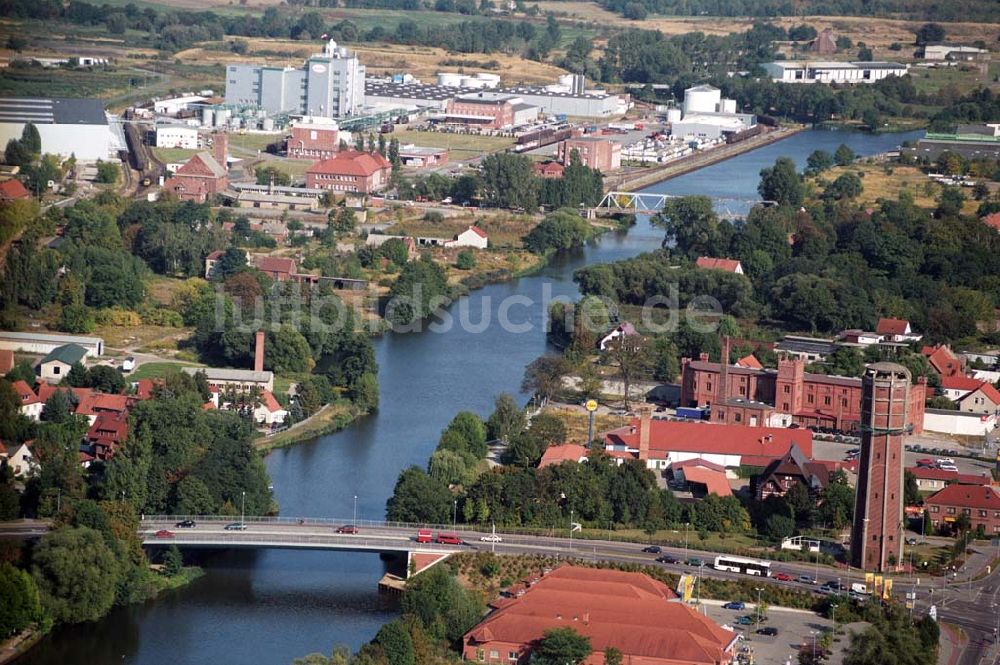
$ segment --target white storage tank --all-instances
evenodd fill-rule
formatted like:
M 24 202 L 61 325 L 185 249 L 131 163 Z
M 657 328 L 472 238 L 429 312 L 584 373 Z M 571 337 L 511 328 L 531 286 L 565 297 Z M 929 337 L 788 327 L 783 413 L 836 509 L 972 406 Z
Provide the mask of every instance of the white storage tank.
M 463 76 L 460 80 L 460 86 L 464 88 L 481 89 L 487 87 L 487 82 L 474 76 Z
M 449 72 L 442 72 L 437 74 L 437 83 L 439 86 L 452 87 L 460 87 L 463 76 L 461 74 Z
M 269 132 L 274 130 L 274 122 L 273 118 L 265 117 L 262 121 L 262 127 L 263 131 Z
M 685 90 L 684 95 L 683 108 L 685 116 L 692 113 L 713 113 L 717 112 L 720 104 L 721 96 L 721 91 L 713 86 L 707 85 L 700 85 Z
M 209 108 L 204 108 L 202 111 L 202 125 L 206 127 L 212 127 L 214 122 L 214 111 Z
M 499 87 L 500 82 L 501 80 L 500 75 L 491 73 L 481 72 L 476 74 L 476 78 L 486 83 L 486 87 L 493 88 Z
M 558 76 L 558 84 L 568 89 L 572 89 L 574 82 L 574 75 L 570 74 L 566 74 Z
M 723 99 L 721 103 L 721 112 L 726 113 L 736 113 L 736 100 L 732 99 Z
M 216 112 L 215 117 L 215 127 L 225 127 L 228 123 L 231 116 L 231 111 L 228 109 L 221 109 Z
M 680 121 L 682 116 L 681 109 L 675 108 L 671 108 L 667 110 L 667 121 L 670 123 L 675 123 Z

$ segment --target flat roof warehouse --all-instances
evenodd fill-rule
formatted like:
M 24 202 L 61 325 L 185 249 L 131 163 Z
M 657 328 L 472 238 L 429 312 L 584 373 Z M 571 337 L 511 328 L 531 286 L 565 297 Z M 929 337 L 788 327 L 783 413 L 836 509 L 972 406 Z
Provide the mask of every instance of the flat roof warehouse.
M 52 98 L 0 98 L 0 122 L 50 124 L 108 125 L 102 101 L 95 99 Z

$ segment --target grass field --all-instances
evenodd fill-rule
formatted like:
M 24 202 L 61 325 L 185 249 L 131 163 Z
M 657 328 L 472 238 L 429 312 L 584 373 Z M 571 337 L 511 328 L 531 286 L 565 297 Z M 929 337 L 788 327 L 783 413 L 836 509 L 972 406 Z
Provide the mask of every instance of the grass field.
M 452 160 L 460 160 L 508 148 L 514 144 L 514 139 L 507 137 L 481 136 L 469 134 L 460 134 L 440 132 L 424 132 L 398 126 L 391 136 L 398 139 L 401 145 L 414 144 L 421 147 L 442 148 L 449 149 Z
M 197 150 L 178 148 L 157 148 L 155 147 L 151 149 L 156 157 L 165 163 L 184 162 L 199 151 Z
M 137 381 L 141 379 L 163 378 L 169 371 L 178 370 L 183 367 L 192 367 L 197 365 L 190 363 L 168 362 L 151 362 L 140 365 L 136 370 L 129 374 L 127 378 L 132 381 Z
M 916 167 L 893 165 L 858 164 L 850 167 L 838 167 L 825 172 L 820 176 L 829 183 L 843 173 L 848 171 L 862 174 L 863 193 L 857 200 L 865 204 L 875 204 L 880 199 L 896 200 L 901 192 L 909 192 L 918 206 L 931 209 L 935 207 L 943 187 L 929 178 Z M 966 189 L 967 200 L 963 209 L 966 214 L 974 214 L 980 203 L 971 199 Z

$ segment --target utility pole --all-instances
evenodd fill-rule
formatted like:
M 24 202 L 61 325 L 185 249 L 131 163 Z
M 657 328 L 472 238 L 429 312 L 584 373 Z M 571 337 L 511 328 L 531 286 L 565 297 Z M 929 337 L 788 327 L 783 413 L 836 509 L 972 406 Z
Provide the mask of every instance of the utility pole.
M 245 526 L 245 490 L 241 492 L 241 518 L 240 522 L 241 526 Z
M 685 521 L 685 545 L 684 549 L 685 555 L 685 563 L 687 562 L 688 556 L 688 531 L 689 523 Z
M 573 527 L 574 523 L 573 521 L 574 511 L 575 510 L 571 509 L 569 535 L 570 544 L 569 545 L 571 552 L 573 548 L 572 542 L 573 538 Z
M 453 529 L 454 531 L 457 527 L 457 499 L 453 501 Z
M 354 498 L 354 509 L 353 520 L 352 524 L 357 527 L 357 495 L 354 495 L 353 500 Z

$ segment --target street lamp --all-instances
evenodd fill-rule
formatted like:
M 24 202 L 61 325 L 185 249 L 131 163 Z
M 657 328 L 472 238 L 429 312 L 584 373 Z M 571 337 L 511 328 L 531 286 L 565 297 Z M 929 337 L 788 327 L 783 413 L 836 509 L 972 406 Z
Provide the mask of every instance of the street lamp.
M 453 501 L 453 530 L 456 528 L 457 524 L 457 499 Z
M 570 543 L 569 546 L 570 550 L 572 550 L 573 544 L 572 546 L 573 534 L 573 523 L 574 511 L 572 508 L 570 512 L 569 536 Z
M 245 490 L 241 492 L 241 518 L 240 522 L 241 526 L 245 525 Z
M 816 643 L 817 631 L 811 629 L 810 633 L 813 639 L 813 645 L 812 652 L 813 660 L 815 663 L 816 657 Z
M 757 620 L 757 625 L 761 624 L 761 614 L 760 610 L 761 602 L 761 594 L 764 589 L 761 587 L 754 588 L 757 592 L 758 600 L 756 608 Z
M 835 611 L 837 607 L 837 603 L 831 603 L 830 607 L 831 607 L 832 618 L 833 626 L 833 630 L 835 634 L 837 630 L 836 617 Z
M 354 502 L 353 519 L 352 524 L 356 526 L 357 524 L 357 499 L 358 499 L 357 495 L 353 495 Z
M 685 561 L 687 561 L 688 555 L 688 531 L 689 523 L 685 521 L 685 549 L 684 547 L 685 555 Z

